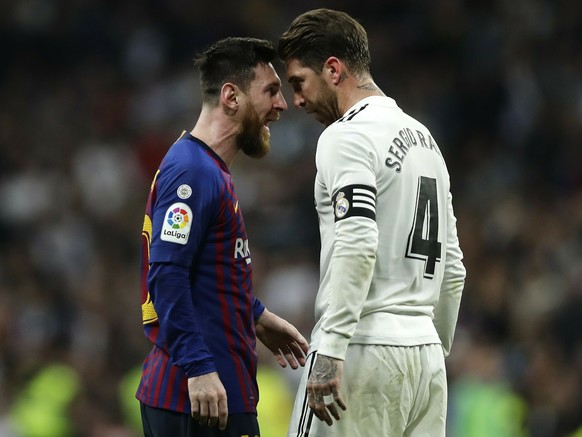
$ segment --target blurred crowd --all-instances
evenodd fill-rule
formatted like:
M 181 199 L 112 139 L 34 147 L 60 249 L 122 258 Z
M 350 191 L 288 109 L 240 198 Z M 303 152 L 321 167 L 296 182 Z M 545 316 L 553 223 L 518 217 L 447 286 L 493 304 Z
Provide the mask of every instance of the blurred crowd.
M 139 284 L 139 242 L 148 187 L 162 155 L 182 131 L 191 129 L 200 109 L 198 78 L 191 61 L 195 54 L 217 39 L 228 36 L 251 36 L 275 40 L 297 14 L 319 6 L 347 11 L 362 22 L 369 34 L 374 79 L 403 109 L 430 127 L 449 165 L 453 198 L 468 274 L 453 352 L 448 360 L 450 395 L 449 437 L 570 437 L 582 435 L 582 2 L 569 0 L 393 0 L 276 2 L 265 0 L 198 2 L 187 0 L 2 0 L 0 10 L 0 437 L 130 437 L 140 435 L 133 396 L 140 365 L 149 347 L 142 332 Z M 255 292 L 268 307 L 292 321 L 308 337 L 313 322 L 312 309 L 318 282 L 319 234 L 313 205 L 314 149 L 321 127 L 293 107 L 272 128 L 272 152 L 260 162 L 240 156 L 231 168 L 245 219 L 253 259 Z M 265 384 L 264 392 L 283 396 L 266 415 L 287 410 L 299 374 L 291 371 L 273 372 L 274 360 L 261 354 L 263 369 L 281 377 L 277 390 Z M 291 107 L 290 87 L 283 86 Z

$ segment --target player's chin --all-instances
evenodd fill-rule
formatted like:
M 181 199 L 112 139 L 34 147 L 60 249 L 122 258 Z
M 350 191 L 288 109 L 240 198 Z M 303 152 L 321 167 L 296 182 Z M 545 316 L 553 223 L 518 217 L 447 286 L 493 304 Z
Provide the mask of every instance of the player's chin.
M 271 132 L 269 127 L 266 123 L 262 128 L 260 132 L 260 141 L 263 147 L 263 149 L 267 149 L 265 153 L 269 151 L 270 147 L 270 144 Z
M 248 156 L 252 158 L 258 159 L 262 158 L 267 155 L 270 150 L 270 133 L 268 129 L 261 129 L 259 136 L 256 141 L 252 145 L 252 147 L 247 147 L 243 149 L 244 153 Z
M 311 116 L 317 121 L 327 126 L 326 122 L 327 120 L 325 116 L 320 112 L 310 107 L 305 109 L 306 114 L 307 114 Z
M 268 154 L 270 150 L 270 132 L 269 128 L 265 126 L 267 128 L 261 130 L 261 137 L 260 141 L 261 145 L 260 152 L 260 156 L 261 158 Z
M 263 125 L 262 126 L 260 132 L 261 139 L 264 140 L 266 139 L 268 142 L 270 139 L 270 129 L 268 125 L 269 124 L 265 124 Z
M 314 112 L 313 114 L 316 121 L 317 121 L 327 127 L 328 126 L 333 123 L 333 119 L 332 121 L 330 118 L 319 112 Z

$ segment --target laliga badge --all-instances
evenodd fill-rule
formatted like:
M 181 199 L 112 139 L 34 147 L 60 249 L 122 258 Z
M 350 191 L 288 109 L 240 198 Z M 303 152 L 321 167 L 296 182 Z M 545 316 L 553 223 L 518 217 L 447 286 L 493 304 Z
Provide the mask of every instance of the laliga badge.
M 345 194 L 343 192 L 339 192 L 336 197 L 335 208 L 335 214 L 338 219 L 340 219 L 344 217 L 347 213 L 350 207 L 349 201 L 345 198 Z
M 184 203 L 175 203 L 168 208 L 165 215 L 160 237 L 164 241 L 186 245 L 188 241 L 191 225 L 192 212 L 189 206 Z

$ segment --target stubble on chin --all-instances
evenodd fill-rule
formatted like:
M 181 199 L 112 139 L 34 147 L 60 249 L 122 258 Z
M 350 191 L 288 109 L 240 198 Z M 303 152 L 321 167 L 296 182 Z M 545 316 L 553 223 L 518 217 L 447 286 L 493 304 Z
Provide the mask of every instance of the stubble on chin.
M 253 154 L 247 154 L 247 156 L 257 159 L 262 158 L 267 155 L 270 150 L 270 131 L 262 126 L 257 136 L 257 140 L 256 147 L 253 148 Z
M 339 105 L 337 96 L 329 86 L 322 80 L 320 89 L 318 102 L 309 109 L 313 114 L 316 120 L 326 127 L 332 124 L 340 118 L 341 118 L 342 114 L 340 114 Z
M 264 125 L 260 123 L 257 116 L 256 120 L 252 120 L 251 122 L 243 124 L 242 130 L 238 137 L 237 141 L 242 152 L 249 157 L 257 159 L 263 158 L 270 151 L 270 133 L 268 129 L 264 127 Z

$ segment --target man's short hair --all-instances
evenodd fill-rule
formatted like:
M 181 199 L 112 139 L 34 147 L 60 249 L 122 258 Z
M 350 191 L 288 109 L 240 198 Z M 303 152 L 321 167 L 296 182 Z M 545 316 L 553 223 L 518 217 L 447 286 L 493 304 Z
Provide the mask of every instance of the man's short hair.
M 334 56 L 342 60 L 353 74 L 364 74 L 369 73 L 371 60 L 369 51 L 367 33 L 361 24 L 344 12 L 322 8 L 306 12 L 296 18 L 285 33 L 281 36 L 278 46 L 279 57 L 284 61 L 296 59 L 306 66 L 317 72 L 321 72 L 325 62 L 330 56 Z
M 226 83 L 233 83 L 246 92 L 255 76 L 255 67 L 259 64 L 269 64 L 276 56 L 276 50 L 271 42 L 263 39 L 236 37 L 230 37 L 218 41 L 209 47 L 195 58 L 195 66 L 199 69 L 203 103 L 217 104 L 221 88 Z

